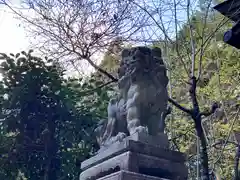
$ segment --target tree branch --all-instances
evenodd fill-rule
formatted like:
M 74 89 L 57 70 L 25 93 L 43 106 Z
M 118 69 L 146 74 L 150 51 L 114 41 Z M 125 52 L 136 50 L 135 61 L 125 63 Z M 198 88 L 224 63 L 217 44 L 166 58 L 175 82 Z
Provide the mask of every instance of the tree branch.
M 168 100 L 168 101 L 178 108 L 179 109 L 188 114 L 191 114 L 191 110 L 188 109 L 182 106 L 175 101 L 169 97 Z
M 227 137 L 224 144 L 223 145 L 222 149 L 221 150 L 220 154 L 214 162 L 214 165 L 220 161 L 222 157 L 226 146 L 232 133 L 234 126 L 235 122 L 238 120 L 238 116 L 240 111 L 240 108 L 239 108 L 233 120 L 227 135 Z
M 114 82 L 117 82 L 119 80 L 112 75 L 103 69 L 98 66 L 88 57 L 84 58 L 86 59 L 91 66 L 92 66 L 98 71 L 106 76 Z
M 190 80 L 191 85 L 189 91 L 190 96 L 192 101 L 193 111 L 193 113 L 196 113 L 191 115 L 196 116 L 200 113 L 199 105 L 197 99 L 196 91 L 197 85 L 197 80 L 195 76 L 193 76 Z
M 235 161 L 234 172 L 235 174 L 233 180 L 238 180 L 239 178 L 239 170 L 238 169 L 239 165 L 240 151 L 240 144 L 238 144 L 235 157 Z
M 79 92 L 81 93 L 85 93 L 83 94 L 88 93 L 89 93 L 93 92 L 98 89 L 100 89 L 110 84 L 116 82 L 112 80 L 113 81 L 110 81 L 99 86 L 93 89 L 92 89 L 85 91 Z
M 207 117 L 208 116 L 213 115 L 211 114 L 215 113 L 215 111 L 221 106 L 217 103 L 214 103 L 209 111 L 201 112 L 200 115 L 203 116 Z

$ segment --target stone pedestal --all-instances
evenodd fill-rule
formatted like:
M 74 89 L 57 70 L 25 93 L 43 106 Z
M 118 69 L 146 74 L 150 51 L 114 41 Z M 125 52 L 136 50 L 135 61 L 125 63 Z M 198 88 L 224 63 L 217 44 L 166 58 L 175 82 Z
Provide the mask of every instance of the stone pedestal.
M 131 172 L 122 170 L 120 171 L 119 171 L 115 173 L 111 174 L 97 180 L 167 180 L 167 179 L 155 177 L 154 176 L 150 176 L 142 174 Z
M 162 135 L 157 137 L 153 137 L 148 135 L 135 133 L 133 136 L 125 138 L 123 141 L 114 143 L 106 149 L 102 149 L 97 155 L 81 163 L 81 167 L 83 171 L 80 176 L 80 180 L 162 180 L 166 179 L 173 180 L 186 180 L 188 172 L 186 166 L 184 165 L 185 157 L 182 153 L 169 150 L 168 147 L 168 141 L 166 135 Z

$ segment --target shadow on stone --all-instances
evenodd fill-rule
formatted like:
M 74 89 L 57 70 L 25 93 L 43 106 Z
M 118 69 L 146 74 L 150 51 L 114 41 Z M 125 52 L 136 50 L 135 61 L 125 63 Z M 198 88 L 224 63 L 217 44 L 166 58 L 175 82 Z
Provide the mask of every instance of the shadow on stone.
M 96 176 L 88 178 L 88 180 L 95 180 L 106 176 L 110 174 L 112 174 L 116 172 L 120 171 L 120 167 L 119 166 L 115 166 L 117 167 L 111 168 L 107 171 L 104 171 L 99 174 Z
M 139 167 L 139 173 L 142 174 L 148 175 L 151 176 L 164 178 L 169 179 L 173 179 L 174 177 L 171 172 L 166 170 L 162 170 L 158 168 L 151 168 Z

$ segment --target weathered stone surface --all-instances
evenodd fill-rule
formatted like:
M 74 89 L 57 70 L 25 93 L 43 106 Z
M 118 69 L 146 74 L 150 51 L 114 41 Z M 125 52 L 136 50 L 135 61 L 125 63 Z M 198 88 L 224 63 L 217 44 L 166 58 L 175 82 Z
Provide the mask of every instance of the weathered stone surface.
M 136 136 L 133 136 L 125 138 L 124 140 L 120 142 L 116 142 L 109 147 L 108 148 L 87 160 L 81 163 L 81 170 L 85 170 L 93 166 L 109 159 L 113 157 L 128 151 L 153 156 L 170 160 L 174 162 L 183 162 L 185 161 L 185 157 L 182 153 L 169 150 L 168 147 L 168 141 L 166 136 L 165 135 L 157 137 L 156 139 L 152 137 L 147 138 L 147 136 L 136 134 Z M 147 143 L 148 139 L 152 144 Z
M 161 49 L 156 47 L 151 48 L 139 46 L 141 47 L 134 47 L 122 50 L 122 52 L 120 65 L 118 73 L 119 77 L 118 84 L 119 91 L 117 96 L 112 98 L 109 102 L 108 109 L 108 118 L 100 123 L 98 127 L 95 131 L 100 147 L 106 147 L 115 142 L 121 140 L 127 136 L 135 133 L 136 132 L 144 132 L 156 137 L 159 132 L 164 132 L 165 123 L 164 122 L 166 115 L 168 100 L 168 94 L 167 90 L 168 78 L 166 74 L 166 68 L 163 62 L 162 57 Z
M 167 179 L 161 178 L 145 175 L 137 173 L 126 171 L 120 171 L 112 174 L 99 179 L 97 180 L 169 180 Z
M 132 140 L 144 143 L 151 145 L 156 146 L 160 148 L 169 148 L 169 143 L 167 135 L 163 133 L 160 133 L 156 136 L 152 136 L 142 132 L 137 132 L 132 135 L 127 137 L 120 141 L 117 141 L 113 144 L 120 144 L 118 143 L 124 141 L 128 140 Z M 110 148 L 111 149 L 113 147 L 112 144 L 109 146 L 101 147 L 99 151 L 97 152 L 99 153 L 103 152 Z
M 167 135 L 163 133 L 159 133 L 158 135 L 154 136 L 152 136 L 142 132 L 137 132 L 126 138 L 127 139 L 132 140 L 148 144 L 149 145 L 158 146 L 156 147 L 163 148 L 169 148 L 169 143 Z
M 187 174 L 188 172 L 186 168 L 183 163 L 175 162 L 173 162 L 164 158 L 161 158 L 142 154 L 138 153 L 135 153 L 128 151 L 105 161 L 85 170 L 85 171 L 81 173 L 80 178 L 80 180 L 95 180 L 97 179 L 113 173 L 117 171 L 124 170 L 157 177 L 161 177 L 171 179 L 180 179 L 184 180 L 187 179 Z

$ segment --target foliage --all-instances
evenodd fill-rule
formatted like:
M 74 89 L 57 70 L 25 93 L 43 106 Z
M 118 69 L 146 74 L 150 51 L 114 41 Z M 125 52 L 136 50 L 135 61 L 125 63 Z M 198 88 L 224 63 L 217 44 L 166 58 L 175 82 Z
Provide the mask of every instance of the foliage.
M 197 75 L 200 74 L 198 83 L 197 94 L 198 101 L 202 110 L 207 110 L 213 102 L 219 102 L 223 105 L 211 116 L 203 120 L 203 125 L 208 144 L 209 164 L 210 168 L 221 175 L 223 178 L 230 179 L 233 177 L 234 160 L 235 152 L 235 144 L 234 132 L 239 131 L 239 124 L 237 120 L 239 117 L 239 79 L 240 81 L 239 70 L 240 66 L 239 61 L 239 52 L 235 49 L 227 45 L 222 42 L 223 32 L 231 26 L 230 22 L 220 28 L 215 37 L 211 38 L 208 44 L 203 46 L 204 47 L 203 54 L 199 52 L 195 56 L 196 69 L 198 69 Z M 168 131 L 175 135 L 174 143 L 179 145 L 179 149 L 188 154 L 189 160 L 193 166 L 194 171 L 190 173 L 191 178 L 196 177 L 197 171 L 196 173 L 197 148 L 197 139 L 189 118 L 184 116 L 182 112 L 177 109 L 175 109 L 172 120 L 168 122 L 169 129 Z M 186 107 L 190 106 L 189 98 L 187 92 L 189 86 L 185 83 L 188 81 L 187 74 L 181 62 L 172 60 L 179 57 L 175 50 L 169 48 L 169 62 L 171 69 L 171 81 L 172 97 L 175 99 L 182 105 Z M 212 14 L 208 18 L 205 25 L 201 13 L 197 13 L 192 19 L 193 32 L 194 36 L 192 36 L 197 50 L 201 49 L 202 43 L 202 30 L 206 35 L 204 41 L 207 39 L 207 34 L 211 34 L 221 21 L 218 14 Z M 179 33 L 179 48 L 186 66 L 189 67 L 191 63 L 191 49 L 186 49 L 187 44 L 191 41 L 190 27 L 187 24 Z
M 64 72 L 57 63 L 50 59 L 45 58 L 44 60 L 38 57 L 33 56 L 31 50 L 29 53 L 23 52 L 13 55 L 8 56 L 2 53 L 1 60 L 2 58 L 1 70 L 3 77 L 1 84 L 1 114 L 2 118 L 1 131 L 1 179 L 15 178 L 20 170 L 28 179 L 57 179 L 60 177 L 66 179 L 77 179 L 80 171 L 79 165 L 81 161 L 89 157 L 97 148 L 93 134 L 94 125 L 97 121 L 97 117 L 85 107 L 85 104 L 79 104 L 82 98 L 71 80 L 67 80 L 63 79 Z

